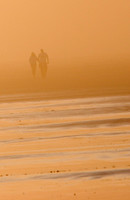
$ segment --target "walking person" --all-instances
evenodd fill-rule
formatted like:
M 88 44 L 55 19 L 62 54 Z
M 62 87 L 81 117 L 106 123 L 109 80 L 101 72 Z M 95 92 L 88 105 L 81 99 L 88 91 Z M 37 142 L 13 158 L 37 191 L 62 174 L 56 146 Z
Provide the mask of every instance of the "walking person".
M 42 78 L 44 79 L 46 77 L 47 71 L 47 64 L 49 64 L 49 60 L 48 56 L 43 50 L 42 48 L 41 51 L 38 57 L 39 66 L 41 71 Z
M 38 60 L 37 57 L 34 52 L 32 52 L 30 57 L 29 60 L 32 70 L 33 77 L 35 78 L 36 73 L 37 61 Z

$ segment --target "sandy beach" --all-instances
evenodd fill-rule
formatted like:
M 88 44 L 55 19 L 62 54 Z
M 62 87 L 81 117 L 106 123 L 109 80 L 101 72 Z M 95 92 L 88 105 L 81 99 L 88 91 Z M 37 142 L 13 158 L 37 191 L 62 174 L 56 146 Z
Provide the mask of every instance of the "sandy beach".
M 52 199 L 57 200 L 76 199 L 83 200 L 90 199 L 94 200 L 97 199 L 128 200 L 130 197 L 130 95 L 118 96 L 108 96 L 96 97 L 47 99 L 42 98 L 42 94 L 39 94 L 38 99 L 23 95 L 21 100 L 21 96 L 5 96 L 1 96 L 0 113 L 0 199 L 3 200 L 35 200 Z
M 130 0 L 52 0 L 0 0 L 0 26 L 1 30 L 0 35 L 0 200 L 130 200 L 130 8 Z

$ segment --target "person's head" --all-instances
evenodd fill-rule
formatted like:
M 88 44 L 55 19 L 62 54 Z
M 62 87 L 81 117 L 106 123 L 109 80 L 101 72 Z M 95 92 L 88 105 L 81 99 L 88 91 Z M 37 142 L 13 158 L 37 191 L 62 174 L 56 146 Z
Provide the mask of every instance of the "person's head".
M 33 52 L 30 54 L 33 56 L 36 54 Z
M 41 49 L 41 53 L 44 53 L 43 49 Z

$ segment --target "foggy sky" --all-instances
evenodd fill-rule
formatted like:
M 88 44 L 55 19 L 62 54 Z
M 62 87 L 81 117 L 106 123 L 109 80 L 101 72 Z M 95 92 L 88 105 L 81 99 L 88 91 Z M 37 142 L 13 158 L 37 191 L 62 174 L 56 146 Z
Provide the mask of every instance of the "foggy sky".
M 0 34 L 0 62 L 17 61 L 23 61 L 28 60 L 29 54 L 33 51 L 37 53 L 42 48 L 46 51 L 53 60 L 57 61 L 63 59 L 81 59 L 88 60 L 113 58 L 115 59 L 122 58 L 126 59 L 129 57 L 130 49 L 130 1 L 128 0 L 0 0 L 0 25 L 1 29 Z

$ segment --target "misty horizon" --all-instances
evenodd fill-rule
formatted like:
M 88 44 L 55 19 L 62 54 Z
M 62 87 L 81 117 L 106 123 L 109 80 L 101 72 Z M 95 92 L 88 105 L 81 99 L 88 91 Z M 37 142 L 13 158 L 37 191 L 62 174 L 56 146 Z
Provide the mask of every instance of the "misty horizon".
M 1 58 L 0 63 L 6 61 L 6 62 L 15 61 L 26 61 L 28 58 L 31 51 L 39 52 L 39 49 L 43 48 L 50 56 L 56 62 L 60 60 L 70 60 L 73 62 L 76 58 L 87 61 L 92 60 L 106 60 L 110 58 L 117 60 L 120 58 L 128 60 L 130 53 L 130 27 L 129 29 L 130 17 L 129 8 L 130 4 L 129 0 L 117 0 L 113 2 L 112 0 L 107 1 L 97 0 L 92 1 L 88 0 L 74 1 L 70 0 L 64 1 L 56 0 L 44 2 L 41 0 L 37 1 L 39 2 L 26 0 L 21 1 L 15 0 L 1 0 L 0 5 L 0 23 L 1 27 L 0 40 L 0 54 Z

